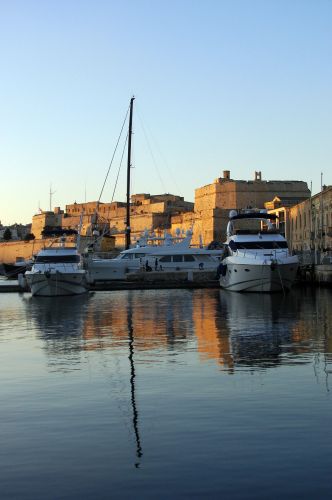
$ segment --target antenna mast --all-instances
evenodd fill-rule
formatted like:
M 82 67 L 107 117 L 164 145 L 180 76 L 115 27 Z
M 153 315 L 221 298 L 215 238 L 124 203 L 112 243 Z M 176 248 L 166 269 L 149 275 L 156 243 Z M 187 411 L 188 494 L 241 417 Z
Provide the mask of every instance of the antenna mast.
M 49 210 L 52 211 L 52 199 L 53 193 L 54 195 L 56 191 L 52 191 L 52 184 L 50 184 L 49 199 Z
M 129 249 L 131 240 L 130 233 L 131 235 L 130 220 L 130 179 L 131 157 L 131 150 L 132 128 L 133 104 L 135 97 L 132 97 L 130 103 L 129 127 L 128 136 L 128 148 L 127 171 L 127 187 L 126 210 L 126 218 L 125 241 L 125 249 Z

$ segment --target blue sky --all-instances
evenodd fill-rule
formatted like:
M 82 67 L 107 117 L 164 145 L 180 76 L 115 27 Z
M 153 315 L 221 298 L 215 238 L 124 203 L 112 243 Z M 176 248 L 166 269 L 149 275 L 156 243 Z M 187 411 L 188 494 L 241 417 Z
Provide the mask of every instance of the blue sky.
M 2 223 L 29 222 L 39 206 L 45 210 L 49 208 L 49 190 L 52 183 L 53 207 L 98 198 L 131 95 L 136 95 L 134 118 L 132 193 L 175 193 L 193 202 L 195 188 L 211 183 L 227 168 L 234 179 L 252 179 L 255 170 L 261 170 L 263 179 L 295 179 L 313 183 L 313 192 L 320 191 L 320 171 L 325 184 L 331 184 L 332 82 L 332 2 L 328 0 L 227 0 L 120 0 L 39 0 L 0 0 L 0 54 L 1 58 L 0 99 L 0 219 Z M 117 155 L 101 200 L 110 201 L 120 160 Z M 122 166 L 115 197 L 119 201 L 125 200 L 125 165 Z

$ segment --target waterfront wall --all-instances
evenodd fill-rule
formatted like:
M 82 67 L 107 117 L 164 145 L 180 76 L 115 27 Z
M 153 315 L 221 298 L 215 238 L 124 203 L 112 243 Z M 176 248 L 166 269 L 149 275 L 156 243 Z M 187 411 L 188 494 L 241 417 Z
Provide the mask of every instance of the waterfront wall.
M 17 258 L 30 259 L 40 250 L 49 244 L 53 240 L 43 239 L 36 239 L 28 242 L 22 241 L 13 241 L 0 243 L 0 263 L 15 263 Z
M 36 239 L 28 242 L 20 241 L 0 242 L 0 263 L 15 263 L 17 258 L 30 259 L 35 255 L 42 249 L 47 247 L 51 245 L 55 240 L 54 238 L 47 238 L 43 239 Z M 86 247 L 93 241 L 93 238 L 87 237 L 85 238 L 81 237 L 80 250 L 82 253 Z M 69 237 L 67 241 L 71 241 Z

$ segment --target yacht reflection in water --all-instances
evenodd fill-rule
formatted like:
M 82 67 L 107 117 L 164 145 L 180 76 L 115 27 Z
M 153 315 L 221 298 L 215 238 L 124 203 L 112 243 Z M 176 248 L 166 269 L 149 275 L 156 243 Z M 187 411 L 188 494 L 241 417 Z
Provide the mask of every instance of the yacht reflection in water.
M 87 294 L 69 297 L 48 297 L 38 298 L 34 297 L 24 298 L 26 308 L 27 322 L 32 321 L 36 330 L 38 338 L 44 341 L 43 348 L 47 354 L 49 366 L 55 371 L 72 371 L 78 369 L 82 356 L 84 324 L 88 309 L 91 296 Z
M 282 363 L 282 355 L 286 353 L 291 356 L 298 353 L 298 347 L 293 342 L 293 331 L 297 319 L 289 315 L 291 295 L 286 296 L 267 294 L 254 294 L 250 295 L 220 292 L 220 302 L 221 314 L 226 320 L 226 330 L 220 332 L 221 337 L 228 335 L 230 353 L 234 365 L 264 368 L 272 367 Z
M 312 362 L 312 345 L 320 348 L 324 344 L 324 352 L 331 352 L 330 342 L 312 318 L 317 318 L 323 314 L 324 304 L 322 299 L 317 303 L 311 293 L 305 290 L 294 290 L 286 296 L 281 295 L 243 294 L 227 293 L 222 290 L 218 292 L 197 291 L 194 295 L 193 316 L 198 351 L 202 360 L 215 359 L 224 369 L 230 373 L 234 372 L 236 368 L 263 369 L 283 364 L 303 363 Z M 331 320 L 323 323 L 331 324 Z
M 110 337 L 110 321 L 115 313 L 112 306 L 108 307 L 108 314 L 102 315 L 98 307 L 99 301 L 94 302 L 92 295 L 78 295 L 71 297 L 61 297 L 36 299 L 35 297 L 23 298 L 26 308 L 27 320 L 33 322 L 39 339 L 44 340 L 43 347 L 47 354 L 49 365 L 52 371 L 68 372 L 74 370 L 82 369 L 82 361 L 90 361 L 83 358 L 84 354 L 89 355 L 90 351 L 102 351 L 106 348 L 102 340 L 105 335 L 106 325 L 108 325 L 108 337 Z M 129 386 L 129 399 L 132 416 L 130 416 L 133 434 L 135 439 L 136 453 L 135 467 L 138 468 L 143 454 L 139 429 L 139 415 L 136 395 L 135 344 L 135 335 L 133 317 L 133 307 L 131 295 L 124 303 L 121 316 L 123 320 L 121 331 L 121 337 L 127 347 L 127 357 L 129 361 L 129 367 L 126 373 Z M 90 368 L 94 365 L 92 361 Z
M 219 332 L 220 338 L 225 345 L 228 338 L 229 349 L 227 353 L 221 352 L 221 359 L 226 366 L 231 366 L 226 361 L 231 357 L 233 366 L 255 368 L 262 369 L 282 364 L 309 363 L 313 362 L 313 355 L 319 352 L 326 354 L 331 352 L 332 343 L 328 336 L 324 325 L 331 324 L 331 314 L 329 320 L 324 312 L 329 301 L 328 290 L 320 294 L 321 299 L 317 300 L 317 291 L 296 289 L 287 295 L 251 295 L 220 292 L 220 317 L 225 318 L 223 327 Z
M 332 342 L 327 331 L 331 322 L 329 290 L 311 292 L 307 290 L 295 289 L 286 296 L 274 294 L 235 294 L 217 290 L 177 290 L 104 292 L 86 296 L 47 298 L 41 300 L 34 298 L 26 299 L 27 317 L 32 319 L 37 327 L 39 337 L 45 341 L 45 348 L 53 369 L 78 369 L 77 364 L 87 359 L 87 352 L 104 351 L 127 356 L 128 344 L 132 351 L 129 359 L 132 364 L 135 346 L 135 356 L 139 355 L 141 363 L 176 363 L 178 356 L 189 350 L 197 350 L 202 361 L 213 359 L 231 373 L 236 367 L 267 368 L 283 363 L 291 364 L 296 356 L 310 352 L 308 345 L 312 342 L 326 353 L 332 353 Z M 311 361 L 302 356 L 301 362 Z M 135 379 L 135 371 L 131 376 Z M 130 370 L 134 368 L 131 363 Z
M 330 309 L 330 291 L 310 292 L 295 289 L 286 296 L 265 294 L 237 294 L 218 290 L 200 289 L 194 290 L 146 290 L 138 291 L 104 292 L 67 298 L 24 298 L 28 329 L 31 322 L 45 352 L 52 371 L 67 371 L 89 369 L 89 374 L 94 372 L 93 380 L 99 391 L 106 385 L 108 391 L 103 401 L 108 410 L 118 408 L 122 415 L 120 422 L 130 428 L 130 451 L 135 447 L 135 467 L 139 467 L 143 456 L 141 410 L 145 388 L 139 385 L 140 380 L 147 380 L 146 368 L 165 365 L 165 373 L 177 364 L 194 363 L 193 369 L 199 371 L 201 367 L 196 357 L 197 352 L 201 362 L 216 361 L 226 373 L 233 374 L 237 369 L 252 370 L 263 370 L 283 364 L 302 363 L 312 363 L 314 353 L 323 353 L 327 361 L 327 353 L 332 353 L 332 337 L 329 332 L 332 321 Z

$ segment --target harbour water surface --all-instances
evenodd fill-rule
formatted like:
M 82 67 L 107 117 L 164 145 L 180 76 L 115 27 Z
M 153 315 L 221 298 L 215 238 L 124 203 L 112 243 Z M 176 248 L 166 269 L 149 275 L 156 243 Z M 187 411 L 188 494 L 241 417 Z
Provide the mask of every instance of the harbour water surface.
M 28 294 L 0 294 L 0 402 L 0 481 L 0 498 L 41 499 L 139 498 L 146 499 L 190 498 L 259 499 L 274 498 L 329 498 L 331 493 L 332 445 L 332 328 L 331 289 L 294 289 L 288 296 L 238 294 L 216 290 L 170 290 L 103 292 L 72 298 L 33 298 Z

